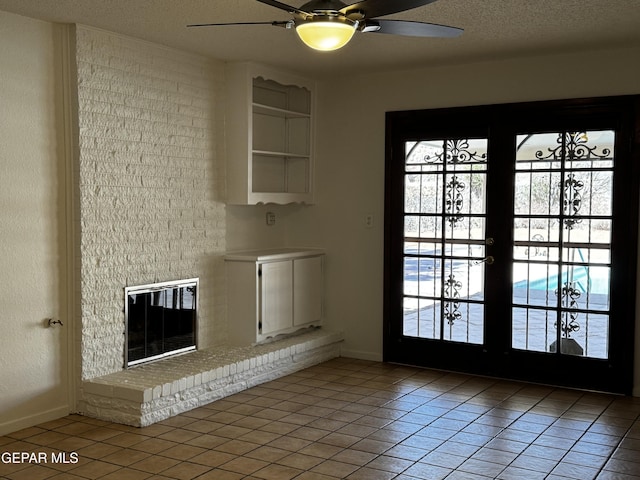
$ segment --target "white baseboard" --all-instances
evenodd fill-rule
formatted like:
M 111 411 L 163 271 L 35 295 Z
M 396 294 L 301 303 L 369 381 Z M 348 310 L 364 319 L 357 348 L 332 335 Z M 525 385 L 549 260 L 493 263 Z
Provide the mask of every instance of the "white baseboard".
M 382 353 L 353 350 L 347 349 L 343 346 L 341 350 L 341 356 L 343 357 L 380 362 L 382 361 Z
M 66 405 L 57 408 L 9 421 L 9 422 L 0 423 L 0 436 L 9 434 L 19 430 L 33 426 L 69 415 L 70 411 L 69 407 Z

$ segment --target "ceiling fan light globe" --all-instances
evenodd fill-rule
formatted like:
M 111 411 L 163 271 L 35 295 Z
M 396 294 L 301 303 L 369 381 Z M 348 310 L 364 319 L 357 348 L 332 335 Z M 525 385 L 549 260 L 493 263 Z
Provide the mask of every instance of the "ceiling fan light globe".
M 331 51 L 339 49 L 346 45 L 352 38 L 356 30 L 356 24 L 343 23 L 332 21 L 314 21 L 303 23 L 296 26 L 296 31 L 300 39 L 308 46 L 313 49 L 323 51 Z

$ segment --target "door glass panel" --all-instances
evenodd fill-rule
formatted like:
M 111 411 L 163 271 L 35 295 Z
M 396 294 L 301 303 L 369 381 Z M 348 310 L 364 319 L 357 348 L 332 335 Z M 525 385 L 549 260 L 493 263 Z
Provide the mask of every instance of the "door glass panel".
M 614 131 L 562 132 L 518 135 L 517 142 L 514 206 L 513 290 L 512 347 L 517 349 L 601 358 L 608 358 L 612 216 Z
M 440 139 L 425 141 L 405 142 L 404 207 L 403 335 L 449 341 L 481 344 L 484 340 L 484 291 L 486 203 L 485 198 L 487 166 L 487 139 Z
M 540 352 L 548 352 L 549 346 L 556 340 L 556 335 L 554 325 L 556 321 L 556 315 L 554 311 L 537 308 L 530 308 L 514 307 L 512 311 L 512 348 L 516 349 Z
M 520 171 L 516 173 L 516 195 L 514 209 L 514 215 L 558 215 L 559 204 L 558 199 L 559 190 L 557 187 L 560 183 L 561 177 L 559 172 L 547 171 L 538 171 L 522 172 Z

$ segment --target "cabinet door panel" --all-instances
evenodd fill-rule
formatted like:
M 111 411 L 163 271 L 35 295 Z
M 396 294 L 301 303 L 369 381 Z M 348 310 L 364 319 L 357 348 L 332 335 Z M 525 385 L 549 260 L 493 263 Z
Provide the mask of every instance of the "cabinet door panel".
M 292 293 L 293 271 L 293 264 L 291 260 L 266 263 L 261 265 L 261 275 L 260 279 L 261 285 L 261 334 L 267 334 L 284 329 L 292 325 L 293 311 L 293 297 Z
M 314 322 L 318 322 L 322 317 L 322 300 L 323 296 L 322 287 L 322 256 L 294 260 L 294 283 L 293 287 L 294 297 L 294 311 L 293 324 L 297 326 Z

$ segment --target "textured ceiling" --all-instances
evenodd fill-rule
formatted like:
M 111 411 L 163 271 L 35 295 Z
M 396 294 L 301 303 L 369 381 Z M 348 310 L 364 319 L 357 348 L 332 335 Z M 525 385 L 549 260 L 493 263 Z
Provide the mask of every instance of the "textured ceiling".
M 252 0 L 0 0 L 0 10 L 54 22 L 84 24 L 223 60 L 253 60 L 319 77 L 346 72 L 370 72 L 379 70 L 402 69 L 425 65 L 446 64 L 486 59 L 622 46 L 640 45 L 640 0 L 444 0 L 385 18 L 421 21 L 456 26 L 466 30 L 460 38 L 450 39 L 413 38 L 379 34 L 357 34 L 348 46 L 339 51 L 322 53 L 313 51 L 302 45 L 293 31 L 266 25 L 231 26 L 190 29 L 185 26 L 191 23 L 288 20 L 288 13 Z M 305 1 L 289 0 L 289 5 L 300 6 Z

